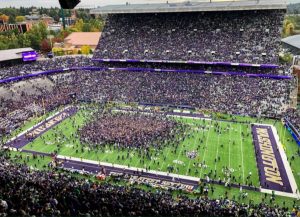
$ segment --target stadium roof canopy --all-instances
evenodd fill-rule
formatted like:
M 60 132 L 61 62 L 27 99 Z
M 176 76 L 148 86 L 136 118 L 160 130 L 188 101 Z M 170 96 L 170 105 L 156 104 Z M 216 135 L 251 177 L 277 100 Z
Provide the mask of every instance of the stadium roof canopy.
M 208 1 L 204 1 L 200 2 L 189 1 L 178 3 L 169 3 L 166 1 L 166 3 L 140 4 L 131 4 L 129 3 L 121 5 L 110 5 L 102 7 L 99 7 L 90 11 L 91 14 L 114 14 L 137 13 L 156 13 L 179 12 L 190 12 L 213 11 L 227 11 L 250 10 L 263 10 L 282 9 L 286 9 L 287 6 L 285 1 L 281 0 L 248 0 L 232 1 L 212 0 L 212 2 Z
M 30 51 L 35 51 L 31 48 L 29 47 L 27 48 L 10 49 L 6 50 L 0 50 L 0 62 L 5 61 L 13 60 L 22 58 L 22 54 L 20 53 Z
M 282 42 L 286 43 L 286 44 L 296 48 L 299 49 L 300 49 L 300 35 L 295 35 L 293 36 L 287 37 L 283 39 L 282 38 Z

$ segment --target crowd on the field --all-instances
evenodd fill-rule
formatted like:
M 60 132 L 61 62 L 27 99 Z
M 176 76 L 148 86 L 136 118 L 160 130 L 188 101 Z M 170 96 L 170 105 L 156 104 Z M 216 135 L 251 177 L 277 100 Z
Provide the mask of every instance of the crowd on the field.
M 219 61 L 224 62 L 257 63 L 265 63 L 278 64 L 279 60 L 278 56 L 280 49 L 280 30 L 282 26 L 284 14 L 284 10 L 275 10 L 271 11 L 251 11 L 223 12 L 166 13 L 150 14 L 112 14 L 107 16 L 106 24 L 94 56 L 96 58 L 124 59 L 171 60 Z
M 51 59 L 46 59 L 28 63 L 5 67 L 2 67 L 0 71 L 0 80 L 3 79 L 18 76 L 34 73 L 39 72 L 56 69 L 60 69 L 64 68 L 75 67 L 88 66 L 93 65 L 93 63 L 90 57 L 81 55 L 79 56 L 72 56 L 58 57 Z
M 150 71 L 136 72 L 113 70 L 91 71 L 79 70 L 23 81 L 18 84 L 6 84 L 1 86 L 0 97 L 0 135 L 20 127 L 29 118 L 76 101 L 94 101 L 98 102 L 117 101 L 189 106 L 209 111 L 256 116 L 281 117 L 286 116 L 300 130 L 300 112 L 293 110 L 286 111 L 290 103 L 290 94 L 296 86 L 296 79 L 280 80 L 261 78 L 252 78 L 240 76 L 219 76 L 207 74 Z M 280 34 L 284 12 L 280 10 L 260 11 L 180 13 L 138 14 L 119 14 L 109 15 L 98 46 L 94 53 L 94 58 L 165 60 L 189 60 L 213 62 L 217 61 L 224 62 L 262 64 L 279 64 Z M 24 165 L 12 163 L 0 152 L 0 216 L 163 216 L 197 216 L 201 215 L 214 216 L 300 216 L 299 208 L 295 207 L 292 213 L 288 208 L 262 203 L 258 205 L 251 203 L 241 203 L 228 199 L 227 194 L 216 199 L 208 199 L 205 195 L 191 199 L 180 195 L 174 198 L 169 191 L 148 192 L 139 188 L 95 183 L 72 176 L 68 173 L 53 170 L 45 171 L 34 171 Z M 92 121 L 79 130 L 81 141 L 90 144 L 104 144 L 111 143 L 117 146 L 138 148 L 143 151 L 151 145 L 160 144 L 178 135 L 177 124 L 163 117 L 149 116 L 138 114 L 107 114 L 100 114 Z M 95 65 L 90 57 L 77 56 L 40 60 L 32 63 L 0 68 L 0 79 L 48 70 Z M 192 69 L 212 71 L 270 74 L 285 74 L 287 67 L 282 65 L 277 69 L 263 69 L 255 67 L 221 66 L 202 65 L 126 64 L 125 67 L 176 69 Z M 125 66 L 122 63 L 100 64 L 105 67 Z
M 206 195 L 199 196 L 194 199 L 189 198 L 183 195 L 174 197 L 170 191 L 158 190 L 154 192 L 143 190 L 134 186 L 122 186 L 103 183 L 97 183 L 71 175 L 70 173 L 52 170 L 48 171 L 35 171 L 22 164 L 12 163 L 6 159 L 5 155 L 0 157 L 0 216 L 277 216 L 281 216 L 299 215 L 299 209 L 294 203 L 294 208 L 280 207 L 273 203 L 272 206 L 267 205 L 266 201 L 259 204 L 255 204 L 250 202 L 240 203 L 230 199 L 226 196 L 220 196 L 216 199 L 209 199 Z M 19 156 L 16 157 L 22 161 Z
M 173 139 L 178 132 L 176 130 L 177 123 L 161 115 L 147 114 L 149 115 L 142 114 L 137 112 L 133 113 L 120 113 L 107 112 L 99 114 L 91 121 L 80 130 L 80 138 L 82 142 L 97 145 L 104 145 L 111 144 L 120 147 L 124 147 L 144 149 L 148 149 L 153 144 L 157 149 L 168 140 Z

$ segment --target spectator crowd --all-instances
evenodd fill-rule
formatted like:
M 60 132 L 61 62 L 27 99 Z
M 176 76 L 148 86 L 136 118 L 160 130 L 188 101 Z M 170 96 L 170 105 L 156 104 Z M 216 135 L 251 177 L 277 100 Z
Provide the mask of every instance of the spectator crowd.
M 291 108 L 290 110 L 289 108 L 285 114 L 285 118 L 295 127 L 298 132 L 300 132 L 300 113 L 299 109 L 293 109 Z
M 106 24 L 93 58 L 127 59 L 168 60 L 181 60 L 233 62 L 264 64 L 262 63 L 278 64 L 279 60 L 278 55 L 280 51 L 280 32 L 285 12 L 282 10 L 255 11 L 217 12 L 168 13 L 148 14 L 112 14 L 107 17 Z
M 101 100 L 110 101 L 140 102 L 176 105 L 186 105 L 205 110 L 245 115 L 268 116 L 274 117 L 284 112 L 290 101 L 290 95 L 291 91 L 295 86 L 295 80 L 291 79 L 283 80 L 279 80 L 260 78 L 251 78 L 239 76 L 219 76 L 204 74 L 177 72 L 152 72 L 102 71 L 90 73 L 85 73 L 78 71 L 66 77 L 66 86 L 72 86 L 80 87 L 80 83 L 83 88 L 78 92 L 77 97 L 82 98 L 88 98 L 99 101 Z
M 88 66 L 93 65 L 91 58 L 84 56 L 79 55 L 81 56 L 69 57 L 58 57 L 51 59 L 46 59 L 33 62 L 6 67 L 2 67 L 0 71 L 0 80 L 2 79 L 19 76 L 34 73 L 39 72 L 56 69 L 60 69 L 72 67 L 77 67 Z
M 73 100 L 72 96 L 76 96 L 77 100 L 102 102 L 105 101 L 115 101 L 136 102 L 153 103 L 175 105 L 186 105 L 209 111 L 224 112 L 234 114 L 262 116 L 276 117 L 283 114 L 289 105 L 292 90 L 296 87 L 296 80 L 292 79 L 284 79 L 280 80 L 261 78 L 252 78 L 240 76 L 227 76 L 181 72 L 155 72 L 151 71 L 137 72 L 112 70 L 92 71 L 75 70 L 68 73 L 61 73 L 54 75 L 44 76 L 11 84 L 2 85 L 0 97 L 0 129 L 2 122 L 6 124 L 12 121 L 11 117 L 19 117 L 14 115 L 14 111 L 21 110 L 17 113 L 25 113 L 13 122 L 21 123 L 29 117 L 45 111 L 49 111 L 61 105 L 68 104 Z
M 116 101 L 191 106 L 203 111 L 220 112 L 254 116 L 281 117 L 286 115 L 295 126 L 300 129 L 300 115 L 298 111 L 288 110 L 292 92 L 296 87 L 296 79 L 269 79 L 260 77 L 250 78 L 245 76 L 217 75 L 181 72 L 165 72 L 146 70 L 137 72 L 113 69 L 104 69 L 97 71 L 79 69 L 58 74 L 46 75 L 14 83 L 4 84 L 0 86 L 0 136 L 17 128 L 30 118 L 53 110 L 60 106 L 78 101 L 99 102 Z M 258 11 L 182 13 L 138 14 L 120 14 L 108 15 L 105 27 L 93 58 L 129 59 L 182 60 L 233 62 L 257 64 L 279 64 L 278 54 L 280 50 L 280 30 L 284 14 L 282 10 Z M 258 204 L 248 203 L 242 204 L 230 199 L 226 196 L 215 199 L 204 197 L 188 198 L 184 196 L 173 197 L 169 191 L 150 192 L 133 187 L 119 186 L 108 184 L 101 184 L 73 177 L 66 173 L 53 170 L 45 171 L 34 171 L 24 165 L 12 163 L 3 154 L 0 158 L 0 216 L 76 216 L 80 215 L 91 216 L 197 216 L 201 215 L 216 216 L 279 216 L 300 215 L 299 210 L 295 207 L 292 214 L 286 207 L 270 206 L 265 203 Z M 137 114 L 123 114 L 103 113 L 96 116 L 94 120 L 83 127 L 80 131 L 82 141 L 95 144 L 113 143 L 123 147 L 146 149 L 157 140 L 157 144 L 174 137 L 178 132 L 176 123 L 162 116 L 152 116 Z M 0 79 L 47 70 L 94 65 L 91 58 L 80 56 L 49 59 L 27 64 L 1 68 Z M 228 71 L 248 73 L 283 74 L 285 70 L 282 66 L 277 70 L 241 67 L 215 66 L 196 66 L 180 65 L 181 69 L 198 69 L 208 71 Z M 156 64 L 161 68 L 169 69 L 175 65 Z M 137 67 L 153 68 L 155 64 L 142 64 Z M 123 65 L 110 63 L 99 65 L 105 67 Z M 136 64 L 126 64 L 126 67 L 136 67 Z
M 271 206 L 264 202 L 258 204 L 250 203 L 239 203 L 234 200 L 229 199 L 228 196 L 221 196 L 216 199 L 210 199 L 206 196 L 198 196 L 193 199 L 183 195 L 174 197 L 170 191 L 158 190 L 154 192 L 143 190 L 134 186 L 121 186 L 104 183 L 97 183 L 68 174 L 70 173 L 53 170 L 45 171 L 35 171 L 22 164 L 12 163 L 6 159 L 6 155 L 1 149 L 0 166 L 0 216 L 248 216 L 270 216 L 274 217 L 295 216 L 299 215 L 300 210 L 295 203 L 293 211 L 286 207 L 281 208 L 275 204 Z

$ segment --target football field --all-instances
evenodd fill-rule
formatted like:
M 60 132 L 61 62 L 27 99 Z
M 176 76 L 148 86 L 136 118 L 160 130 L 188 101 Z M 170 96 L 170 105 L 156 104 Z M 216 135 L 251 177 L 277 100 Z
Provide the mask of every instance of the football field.
M 198 119 L 186 117 L 170 117 L 189 126 L 187 131 L 181 141 L 178 147 L 171 144 L 166 144 L 160 151 L 151 147 L 150 157 L 145 157 L 143 150 L 122 148 L 121 149 L 111 145 L 91 147 L 90 145 L 81 143 L 77 131 L 92 119 L 94 110 L 87 107 L 81 107 L 76 114 L 62 121 L 62 122 L 50 129 L 27 145 L 22 149 L 46 153 L 53 153 L 55 150 L 59 155 L 68 156 L 97 161 L 104 162 L 132 167 L 168 172 L 183 175 L 197 177 L 205 179 L 209 176 L 213 180 L 229 181 L 238 184 L 260 186 L 259 179 L 251 130 L 251 125 L 247 123 L 240 123 L 225 121 L 221 121 L 206 119 Z

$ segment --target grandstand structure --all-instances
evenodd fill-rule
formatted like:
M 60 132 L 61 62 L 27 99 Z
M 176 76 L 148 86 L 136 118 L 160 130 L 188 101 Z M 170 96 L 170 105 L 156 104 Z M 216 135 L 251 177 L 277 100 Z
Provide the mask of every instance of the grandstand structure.
M 114 5 L 91 10 L 91 14 L 108 14 L 107 22 L 97 50 L 94 55 L 95 61 L 141 63 L 175 63 L 226 66 L 251 67 L 269 69 L 279 68 L 278 55 L 280 48 L 280 30 L 286 6 L 282 1 L 238 1 L 236 2 L 192 2 L 173 4 L 166 4 Z M 287 72 L 280 69 L 281 74 Z M 251 29 L 246 25 L 251 25 Z
M 111 5 L 96 8 L 91 10 L 90 13 L 95 15 L 104 14 L 118 14 L 141 13 L 169 13 L 188 12 L 221 11 L 230 11 L 253 10 L 269 10 L 276 9 L 274 10 L 282 9 L 286 10 L 287 6 L 285 1 L 275 0 L 268 1 L 268 0 L 242 0 L 238 1 L 188 1 L 176 3 L 168 3 L 168 0 L 166 3 L 136 4 Z
M 34 49 L 33 49 L 29 47 L 27 48 L 19 48 L 15 49 L 1 50 L 0 53 L 0 66 L 4 67 L 5 66 L 13 66 L 24 62 L 24 57 L 23 55 L 29 52 L 34 52 Z
M 191 1 L 180 3 L 140 4 L 111 5 L 94 9 L 90 13 L 94 15 L 107 14 L 106 24 L 98 46 L 94 53 L 93 60 L 98 66 L 114 66 L 135 68 L 146 71 L 150 68 L 158 70 L 184 70 L 197 73 L 220 75 L 232 75 L 252 77 L 253 76 L 264 77 L 268 74 L 267 78 L 281 79 L 292 74 L 292 63 L 284 64 L 279 63 L 280 41 L 280 32 L 287 5 L 282 1 L 250 1 L 237 1 L 195 2 Z M 290 96 L 290 102 L 285 109 L 297 106 L 297 89 L 295 85 Z
M 266 74 L 272 74 L 271 79 L 281 79 L 283 75 L 296 75 L 293 71 L 293 63 L 281 64 L 279 60 L 281 29 L 284 15 L 286 11 L 286 2 L 280 1 L 247 1 L 225 1 L 195 2 L 191 1 L 179 3 L 141 4 L 110 5 L 91 10 L 91 14 L 98 15 L 108 14 L 106 25 L 93 58 L 96 63 L 102 65 L 137 68 L 141 70 L 148 70 L 144 68 L 156 68 L 156 70 L 172 69 L 183 70 L 198 73 L 220 75 L 247 76 L 250 80 L 253 75 L 264 78 Z M 289 102 L 280 109 L 296 108 L 298 104 L 299 83 L 297 82 L 298 76 L 292 76 L 292 87 L 289 91 Z
M 0 68 L 0 130 L 2 146 L 13 153 L 24 154 L 26 162 L 48 161 L 46 165 L 76 173 L 93 175 L 102 180 L 109 176 L 136 184 L 141 184 L 161 189 L 159 194 L 165 195 L 164 189 L 178 192 L 179 198 L 182 192 L 213 196 L 222 195 L 219 202 L 210 204 L 209 214 L 218 215 L 220 210 L 232 214 L 233 203 L 228 202 L 228 192 L 244 205 L 247 199 L 251 205 L 253 201 L 260 205 L 243 216 L 268 216 L 273 210 L 264 206 L 267 202 L 271 207 L 275 200 L 290 207 L 298 203 L 300 179 L 300 112 L 296 110 L 298 86 L 297 78 L 292 72 L 292 63 L 279 62 L 280 44 L 280 33 L 287 6 L 279 0 L 256 1 L 167 3 L 163 4 L 107 6 L 91 10 L 91 14 L 107 14 L 104 28 L 93 56 L 57 57 L 35 61 L 31 63 Z M 83 192 L 69 197 L 81 201 L 81 195 L 92 192 L 99 192 L 100 202 L 90 201 L 89 205 L 70 205 L 58 196 L 48 194 L 61 195 L 61 188 L 67 194 L 79 184 L 69 185 L 69 178 L 55 181 L 67 183 L 56 187 L 53 174 L 43 180 L 43 186 L 51 186 L 54 190 L 40 189 L 38 174 L 42 177 L 48 176 L 46 172 L 37 172 L 29 185 L 41 190 L 21 192 L 27 196 L 33 192 L 46 191 L 40 202 L 51 200 L 48 204 L 60 204 L 51 208 L 63 215 L 75 215 L 87 213 L 94 215 L 108 213 L 112 216 L 123 215 L 149 215 L 149 211 L 155 215 L 177 215 L 186 214 L 197 215 L 208 210 L 198 211 L 199 198 L 188 203 L 186 210 L 178 200 L 153 200 L 149 203 L 141 198 L 139 191 L 127 197 L 128 186 L 114 194 L 108 184 L 91 185 L 87 182 L 82 185 Z M 11 199 L 9 178 L 14 176 L 6 173 L 9 164 L 3 163 L 0 167 L 5 186 L 6 200 Z M 40 211 L 29 204 L 24 209 L 33 215 Z M 117 202 L 105 201 L 100 187 Z M 282 217 L 287 209 L 279 209 L 275 206 L 277 215 Z M 111 209 L 103 208 L 102 203 L 112 204 Z M 225 209 L 222 204 L 224 199 L 229 206 Z M 172 208 L 165 210 L 169 203 Z M 145 203 L 147 208 L 140 209 Z M 82 196 L 88 201 L 90 197 Z M 126 205 L 129 200 L 134 203 Z

